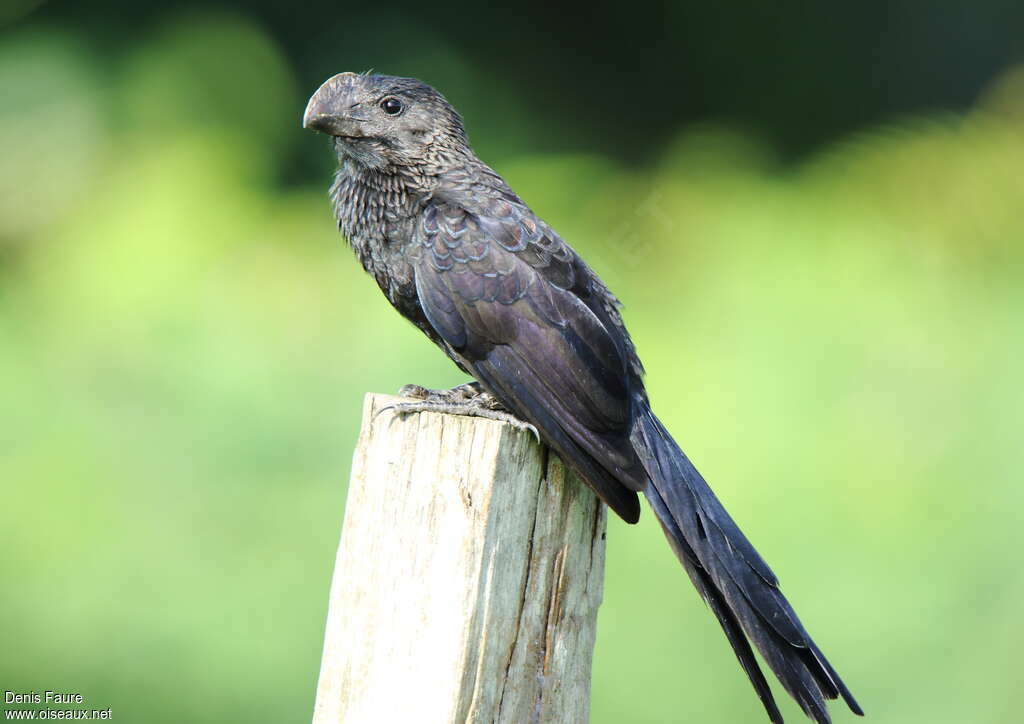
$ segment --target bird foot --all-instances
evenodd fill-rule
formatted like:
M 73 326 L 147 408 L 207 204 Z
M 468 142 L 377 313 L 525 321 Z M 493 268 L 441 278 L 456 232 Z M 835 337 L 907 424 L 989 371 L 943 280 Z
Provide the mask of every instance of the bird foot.
M 398 416 L 421 412 L 434 412 L 488 419 L 506 423 L 518 430 L 530 432 L 540 442 L 539 432 L 533 425 L 519 419 L 505 408 L 494 396 L 482 389 L 478 382 L 470 382 L 445 390 L 435 390 L 412 384 L 404 385 L 397 393 L 403 397 L 409 398 L 413 401 L 388 405 L 377 411 L 393 410 Z

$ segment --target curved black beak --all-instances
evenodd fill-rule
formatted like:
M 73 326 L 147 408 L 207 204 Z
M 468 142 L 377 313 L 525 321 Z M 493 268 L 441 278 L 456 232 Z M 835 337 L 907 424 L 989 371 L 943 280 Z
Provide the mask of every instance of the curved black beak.
M 349 71 L 333 76 L 322 84 L 309 100 L 304 113 L 302 127 L 336 136 L 359 136 L 359 118 L 350 113 L 356 105 L 353 98 L 355 83 L 359 76 Z

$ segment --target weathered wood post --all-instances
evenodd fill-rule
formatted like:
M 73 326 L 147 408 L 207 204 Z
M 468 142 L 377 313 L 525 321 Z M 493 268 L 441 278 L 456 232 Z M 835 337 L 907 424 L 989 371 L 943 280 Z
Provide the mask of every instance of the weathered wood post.
M 313 717 L 314 724 L 385 722 L 568 722 L 588 721 L 591 663 L 604 568 L 605 508 L 591 491 L 527 433 L 495 421 L 426 412 L 400 417 L 382 408 L 402 399 L 372 394 L 366 396 L 360 438 L 355 452 L 342 534 L 331 589 L 322 662 Z

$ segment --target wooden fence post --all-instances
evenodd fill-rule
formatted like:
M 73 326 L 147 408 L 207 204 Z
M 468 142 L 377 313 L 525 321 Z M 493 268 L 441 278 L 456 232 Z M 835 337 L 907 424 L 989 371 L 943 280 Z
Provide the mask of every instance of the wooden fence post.
M 313 718 L 314 724 L 502 722 L 586 722 L 588 717 L 591 663 L 604 566 L 605 508 L 591 491 L 528 434 L 491 420 L 429 413 L 400 416 L 382 408 L 402 399 L 371 394 L 366 397 L 331 591 L 320 675 Z

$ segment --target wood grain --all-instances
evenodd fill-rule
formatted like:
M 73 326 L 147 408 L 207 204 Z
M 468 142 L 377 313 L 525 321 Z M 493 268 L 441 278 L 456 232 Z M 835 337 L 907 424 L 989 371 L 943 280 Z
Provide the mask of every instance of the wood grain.
M 428 413 L 399 416 L 383 408 L 402 399 L 371 394 L 365 400 L 362 428 L 354 457 L 342 534 L 332 583 L 322 662 L 313 720 L 315 724 L 389 722 L 587 722 L 591 664 L 604 567 L 605 509 L 592 492 L 528 434 L 492 420 Z

